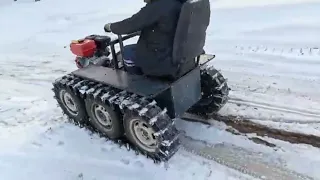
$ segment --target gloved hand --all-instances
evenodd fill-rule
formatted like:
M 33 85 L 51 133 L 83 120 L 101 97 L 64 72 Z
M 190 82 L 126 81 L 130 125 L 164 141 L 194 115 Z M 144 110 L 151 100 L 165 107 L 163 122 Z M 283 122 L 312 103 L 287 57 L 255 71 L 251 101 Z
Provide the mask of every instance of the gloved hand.
M 111 23 L 109 23 L 104 26 L 104 31 L 107 32 L 111 32 L 111 27 L 110 29 Z

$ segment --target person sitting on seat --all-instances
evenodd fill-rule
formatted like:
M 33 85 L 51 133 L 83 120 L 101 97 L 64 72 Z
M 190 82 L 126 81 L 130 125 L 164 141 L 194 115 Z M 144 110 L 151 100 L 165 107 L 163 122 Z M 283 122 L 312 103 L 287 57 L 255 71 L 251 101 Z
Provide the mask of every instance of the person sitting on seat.
M 176 27 L 178 22 L 183 0 L 143 0 L 146 4 L 142 9 L 131 17 L 118 22 L 109 23 L 104 26 L 104 30 L 107 32 L 111 32 L 118 35 L 129 34 L 137 32 L 140 32 L 140 36 L 137 44 L 128 45 L 124 47 L 123 58 L 127 69 L 132 69 L 131 73 L 143 74 L 153 76 L 169 76 L 175 73 L 178 67 L 175 67 L 172 63 L 172 55 L 174 39 L 176 31 Z

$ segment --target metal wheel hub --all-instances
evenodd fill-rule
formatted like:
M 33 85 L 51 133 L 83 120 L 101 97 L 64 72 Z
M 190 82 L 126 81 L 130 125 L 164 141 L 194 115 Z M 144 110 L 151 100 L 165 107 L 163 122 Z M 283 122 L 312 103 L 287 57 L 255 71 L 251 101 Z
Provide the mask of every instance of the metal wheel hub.
M 108 111 L 101 105 L 97 104 L 94 104 L 93 107 L 93 113 L 98 122 L 102 125 L 108 128 L 111 128 L 112 124 L 112 120 L 110 115 Z
M 60 97 L 62 101 L 62 102 L 68 111 L 70 113 L 75 116 L 78 114 L 78 109 L 76 104 L 71 94 L 65 90 L 61 90 L 63 91 L 60 91 Z
M 155 132 L 154 131 L 148 124 L 140 120 L 136 119 L 132 121 L 131 126 L 133 132 L 135 136 L 140 147 L 147 151 L 152 152 L 154 152 L 157 146 L 157 141 L 155 136 L 154 135 Z

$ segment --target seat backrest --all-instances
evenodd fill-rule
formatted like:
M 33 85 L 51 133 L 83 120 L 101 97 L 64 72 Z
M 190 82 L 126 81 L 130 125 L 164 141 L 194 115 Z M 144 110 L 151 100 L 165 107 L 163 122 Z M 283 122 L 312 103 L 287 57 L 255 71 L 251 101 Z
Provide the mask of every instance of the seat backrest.
M 210 21 L 210 4 L 209 0 L 188 0 L 183 3 L 180 14 L 175 35 L 173 47 L 173 61 L 174 65 L 186 63 L 186 61 L 192 61 L 196 57 L 202 54 L 205 43 L 206 35 L 206 31 Z

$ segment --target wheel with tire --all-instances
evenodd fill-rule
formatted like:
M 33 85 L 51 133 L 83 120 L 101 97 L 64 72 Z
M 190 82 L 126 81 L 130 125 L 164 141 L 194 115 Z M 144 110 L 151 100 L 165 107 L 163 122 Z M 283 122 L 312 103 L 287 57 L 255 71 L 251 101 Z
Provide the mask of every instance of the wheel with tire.
M 143 154 L 150 157 L 156 161 L 166 161 L 170 159 L 178 150 L 180 146 L 179 132 L 176 128 L 172 119 L 166 114 L 166 110 L 163 110 L 151 101 L 148 105 L 144 104 L 143 100 L 141 101 L 136 101 L 135 104 L 140 106 L 140 108 L 136 105 L 137 109 L 134 108 L 126 109 L 124 113 L 123 119 L 123 123 L 126 137 L 131 144 Z
M 124 117 L 124 126 L 126 134 L 127 137 L 129 141 L 136 145 L 141 151 L 149 153 L 156 153 L 157 149 L 159 145 L 157 137 L 155 136 L 155 132 L 156 132 L 151 125 L 147 123 L 147 120 L 146 120 L 142 117 L 136 114 L 129 112 L 127 112 Z
M 212 67 L 208 67 L 206 66 L 205 68 L 201 69 L 201 85 L 202 97 L 199 101 L 198 103 L 197 103 L 188 110 L 189 113 L 193 113 L 194 114 L 210 116 L 217 112 L 227 103 L 228 99 L 229 92 L 229 88 L 227 84 L 227 80 L 224 78 L 220 72 Z
M 85 102 L 86 106 L 86 110 L 90 118 L 90 122 L 95 129 L 106 136 L 111 139 L 115 139 L 119 138 L 124 135 L 123 134 L 124 131 L 123 128 L 122 120 L 120 119 L 120 115 L 116 112 L 108 105 L 98 101 L 96 101 L 93 99 L 86 99 Z
M 82 124 L 86 122 L 88 116 L 87 116 L 85 108 L 84 103 L 72 90 L 66 87 L 60 86 L 55 86 L 54 89 L 56 100 L 57 100 L 60 107 L 67 116 L 72 119 L 78 123 Z

